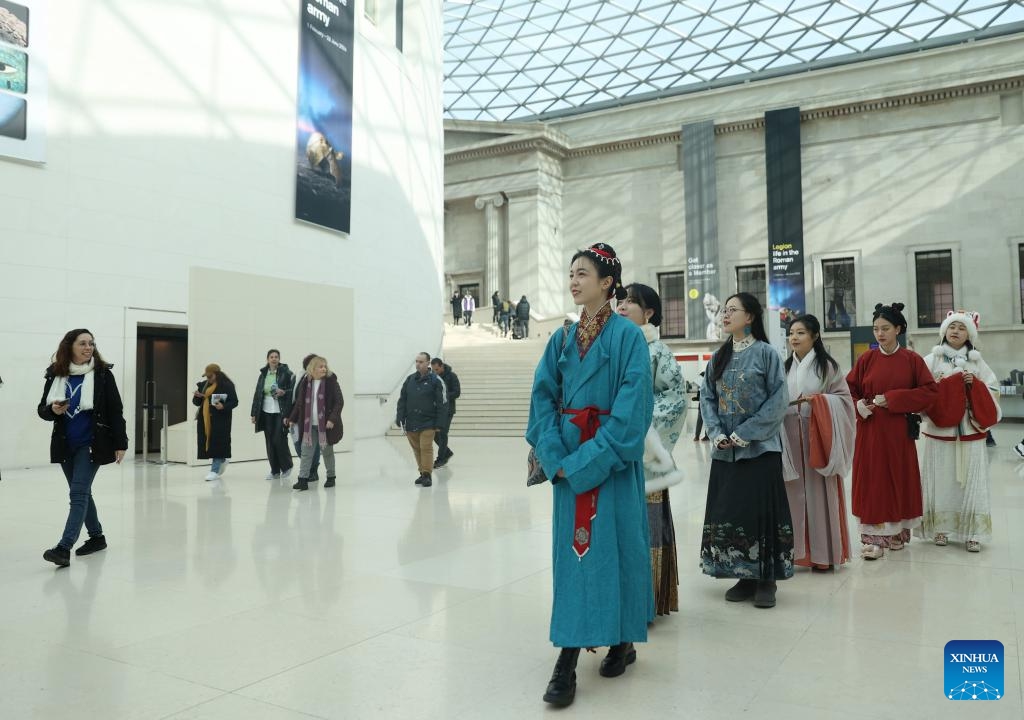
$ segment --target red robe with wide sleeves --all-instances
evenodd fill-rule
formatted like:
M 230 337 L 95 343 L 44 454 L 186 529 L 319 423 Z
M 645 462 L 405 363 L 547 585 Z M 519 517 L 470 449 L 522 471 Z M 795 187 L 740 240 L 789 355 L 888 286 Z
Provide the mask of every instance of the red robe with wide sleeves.
M 906 414 L 926 411 L 937 397 L 938 389 L 931 373 L 920 356 L 909 350 L 901 348 L 889 356 L 876 349 L 862 354 L 846 378 L 854 401 L 863 399 L 869 404 L 878 393 L 885 396 L 889 408 L 875 407 L 871 416 L 866 419 L 857 414 L 857 431 L 853 466 L 852 511 L 862 524 L 872 525 L 920 518 L 923 514 L 921 481 L 915 442 L 908 437 Z

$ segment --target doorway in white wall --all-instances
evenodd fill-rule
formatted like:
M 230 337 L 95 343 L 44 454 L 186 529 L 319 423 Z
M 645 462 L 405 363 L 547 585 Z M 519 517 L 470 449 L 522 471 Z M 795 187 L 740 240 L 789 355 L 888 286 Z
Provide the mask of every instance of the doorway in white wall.
M 188 328 L 183 326 L 153 326 L 140 323 L 137 327 L 135 396 L 137 400 L 135 427 L 135 454 L 143 453 L 144 438 L 148 438 L 148 452 L 159 454 L 164 423 L 162 409 L 166 404 L 169 426 L 187 420 L 189 406 L 188 399 L 190 389 L 187 371 Z

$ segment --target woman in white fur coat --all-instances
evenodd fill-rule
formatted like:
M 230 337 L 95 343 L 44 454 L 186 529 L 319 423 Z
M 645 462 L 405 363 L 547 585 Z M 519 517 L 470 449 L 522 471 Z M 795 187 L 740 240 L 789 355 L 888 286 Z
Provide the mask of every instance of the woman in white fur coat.
M 932 540 L 936 545 L 945 546 L 951 541 L 963 542 L 967 552 L 979 552 L 983 543 L 991 540 L 991 513 L 988 462 L 985 442 L 988 428 L 1002 419 L 998 403 L 998 379 L 976 349 L 980 314 L 961 310 L 949 312 L 940 328 L 940 342 L 924 360 L 939 386 L 939 397 L 923 418 L 922 434 L 924 438 L 922 476 L 924 511 L 922 524 L 916 531 L 921 537 Z
M 651 358 L 654 399 L 653 421 L 645 442 L 644 470 L 651 546 L 651 557 L 656 613 L 663 616 L 678 610 L 678 566 L 674 528 L 669 500 L 668 488 L 682 481 L 682 473 L 672 460 L 672 451 L 681 433 L 686 409 L 685 382 L 679 365 L 669 348 L 660 340 L 661 306 L 660 296 L 651 288 L 640 283 L 627 286 L 627 298 L 618 304 L 617 312 L 639 325 L 646 338 Z

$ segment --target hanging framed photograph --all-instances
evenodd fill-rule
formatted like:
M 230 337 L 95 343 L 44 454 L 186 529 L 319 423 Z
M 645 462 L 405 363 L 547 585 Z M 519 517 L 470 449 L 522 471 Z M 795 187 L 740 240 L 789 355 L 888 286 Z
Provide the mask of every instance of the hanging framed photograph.
M 47 65 L 47 3 L 43 0 L 0 0 L 0 160 L 6 158 L 39 163 L 45 162 L 48 94 Z

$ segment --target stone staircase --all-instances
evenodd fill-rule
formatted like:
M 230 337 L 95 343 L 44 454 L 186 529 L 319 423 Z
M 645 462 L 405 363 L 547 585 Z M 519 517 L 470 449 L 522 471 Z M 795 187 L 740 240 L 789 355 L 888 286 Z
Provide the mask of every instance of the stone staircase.
M 526 430 L 534 371 L 544 347 L 544 340 L 540 338 L 513 341 L 495 334 L 494 329 L 482 322 L 479 327 L 467 328 L 447 328 L 444 342 L 444 358 L 459 377 L 462 391 L 450 432 L 451 437 L 522 437 Z

